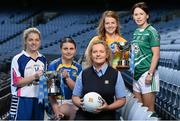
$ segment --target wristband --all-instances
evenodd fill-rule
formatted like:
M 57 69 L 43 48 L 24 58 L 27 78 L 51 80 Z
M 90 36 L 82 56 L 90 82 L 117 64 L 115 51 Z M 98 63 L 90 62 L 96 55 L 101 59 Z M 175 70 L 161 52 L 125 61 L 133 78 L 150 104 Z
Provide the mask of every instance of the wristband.
M 148 72 L 148 75 L 153 76 L 153 73 Z

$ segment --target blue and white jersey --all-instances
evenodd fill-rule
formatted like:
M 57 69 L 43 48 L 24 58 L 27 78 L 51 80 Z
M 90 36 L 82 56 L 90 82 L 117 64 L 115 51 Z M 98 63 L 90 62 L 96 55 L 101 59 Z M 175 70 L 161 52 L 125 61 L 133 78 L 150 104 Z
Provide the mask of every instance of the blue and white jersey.
M 70 78 L 74 81 L 76 81 L 76 79 L 81 71 L 82 71 L 82 69 L 81 65 L 74 61 L 73 61 L 71 65 L 63 64 L 61 58 L 59 58 L 51 62 L 49 66 L 48 67 L 48 71 L 61 71 L 66 70 L 69 74 Z M 71 99 L 72 95 L 72 91 L 68 86 L 65 79 L 63 79 L 65 78 L 61 79 L 61 84 L 59 88 L 61 89 L 63 94 L 61 95 L 66 99 Z
M 47 62 L 45 57 L 38 52 L 38 56 L 36 60 L 32 58 L 31 58 L 29 54 L 23 50 L 23 51 L 15 56 L 14 57 L 11 64 L 11 91 L 12 95 L 14 95 L 20 97 L 38 97 L 38 91 L 39 87 L 38 83 L 34 84 L 34 83 L 26 85 L 26 86 L 21 87 L 17 87 L 17 85 L 16 85 L 19 80 L 25 77 L 31 76 L 37 72 L 39 70 L 44 70 L 45 72 Z

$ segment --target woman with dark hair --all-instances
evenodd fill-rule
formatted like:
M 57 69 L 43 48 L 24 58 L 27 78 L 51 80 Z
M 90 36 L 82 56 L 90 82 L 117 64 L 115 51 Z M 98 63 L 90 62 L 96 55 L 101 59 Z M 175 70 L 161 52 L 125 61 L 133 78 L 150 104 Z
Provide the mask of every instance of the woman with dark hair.
M 50 100 L 52 107 L 53 110 L 57 119 L 61 118 L 62 119 L 70 119 L 70 120 L 74 119 L 74 117 L 77 109 L 78 108 L 73 105 L 71 100 L 72 92 L 73 89 L 75 84 L 75 81 L 78 75 L 82 69 L 81 65 L 74 61 L 73 59 L 75 55 L 76 51 L 76 44 L 74 40 L 73 39 L 69 37 L 64 37 L 66 38 L 63 38 L 60 44 L 61 56 L 62 57 L 57 59 L 53 61 L 52 61 L 48 67 L 48 71 L 57 71 L 61 72 L 61 77 L 62 79 L 60 87 L 62 91 L 62 96 L 63 100 L 60 105 L 58 104 L 56 96 L 50 96 Z
M 122 42 L 127 42 L 120 34 L 120 27 L 119 18 L 118 14 L 114 11 L 105 11 L 102 15 L 102 17 L 101 17 L 97 30 L 98 28 L 98 36 L 93 37 L 88 46 L 85 54 L 86 56 L 89 48 L 89 45 L 93 42 L 98 40 L 102 40 L 106 42 L 111 49 L 113 55 L 112 60 L 112 62 L 111 63 L 113 68 L 117 68 L 116 67 L 118 64 L 119 58 L 121 58 L 121 54 L 122 55 L 117 45 L 117 43 Z
M 149 10 L 147 6 L 144 2 L 140 2 L 135 4 L 132 8 L 132 15 L 135 22 L 138 26 L 133 35 L 132 47 L 134 50 L 135 59 L 134 64 L 135 66 L 134 73 L 133 90 L 135 97 L 139 99 L 139 101 L 143 103 L 143 105 L 148 107 L 150 111 L 154 111 L 155 96 L 155 92 L 159 92 L 159 77 L 157 68 L 160 55 L 160 36 L 156 29 L 151 25 L 147 22 L 150 16 Z

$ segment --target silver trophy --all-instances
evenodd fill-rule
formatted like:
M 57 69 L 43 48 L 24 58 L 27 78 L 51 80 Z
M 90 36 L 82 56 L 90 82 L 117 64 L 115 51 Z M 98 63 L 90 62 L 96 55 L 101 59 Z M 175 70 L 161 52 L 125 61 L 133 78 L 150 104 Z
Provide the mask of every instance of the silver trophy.
M 59 87 L 60 83 L 60 79 L 61 79 L 59 72 L 55 71 L 47 71 L 45 74 L 48 81 L 48 95 L 51 96 L 56 96 L 61 94 L 61 91 Z
M 126 52 L 128 55 L 129 53 L 130 45 L 126 42 L 118 42 L 117 44 L 119 49 L 121 53 L 121 55 L 119 59 L 118 66 L 116 67 L 129 67 L 129 58 L 127 57 L 125 57 Z

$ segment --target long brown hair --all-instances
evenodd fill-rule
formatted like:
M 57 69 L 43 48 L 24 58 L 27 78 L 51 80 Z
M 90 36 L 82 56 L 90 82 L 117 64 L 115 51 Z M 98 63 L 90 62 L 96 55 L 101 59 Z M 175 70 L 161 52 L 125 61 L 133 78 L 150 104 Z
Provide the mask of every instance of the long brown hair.
M 115 33 L 118 33 L 119 35 L 120 31 L 120 25 L 118 13 L 114 11 L 105 11 L 102 15 L 101 20 L 100 18 L 99 24 L 97 28 L 98 33 L 99 37 L 100 40 L 104 40 L 105 41 L 106 40 L 105 33 L 106 33 L 105 28 L 105 24 L 104 26 L 105 22 L 105 18 L 107 17 L 111 17 L 115 19 L 117 23 L 117 27 Z

